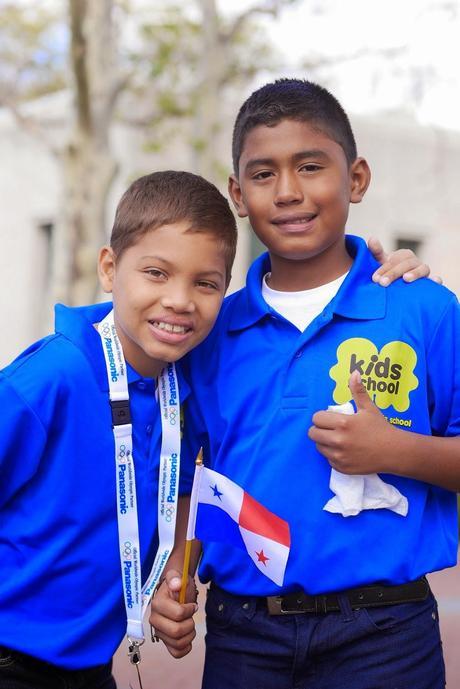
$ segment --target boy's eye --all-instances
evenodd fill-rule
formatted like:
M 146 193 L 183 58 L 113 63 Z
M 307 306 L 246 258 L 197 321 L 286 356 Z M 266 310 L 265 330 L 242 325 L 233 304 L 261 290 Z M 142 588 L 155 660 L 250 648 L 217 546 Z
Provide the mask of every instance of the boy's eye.
M 203 287 L 207 289 L 216 290 L 218 289 L 218 286 L 214 283 L 209 281 L 203 280 L 201 280 L 197 282 L 198 287 Z
M 319 164 L 313 163 L 306 163 L 301 166 L 300 170 L 302 171 L 311 172 L 315 172 L 323 168 Z
M 166 278 L 166 274 L 162 271 L 158 269 L 153 268 L 149 268 L 144 271 L 147 275 L 157 279 L 161 279 Z
M 265 170 L 267 171 L 261 171 L 254 174 L 253 173 L 252 179 L 255 180 L 261 180 L 266 179 L 272 175 L 271 171 Z

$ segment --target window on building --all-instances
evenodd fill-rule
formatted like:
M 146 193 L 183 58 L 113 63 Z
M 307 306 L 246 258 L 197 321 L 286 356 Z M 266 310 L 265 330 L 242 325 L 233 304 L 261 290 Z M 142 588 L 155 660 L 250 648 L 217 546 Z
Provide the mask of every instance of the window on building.
M 408 238 L 400 237 L 395 239 L 395 249 L 408 249 L 412 250 L 415 254 L 419 255 L 421 251 L 422 245 L 422 241 L 418 239 L 414 238 Z
M 39 250 L 42 267 L 43 273 L 42 271 L 44 286 L 46 288 L 51 272 L 54 223 L 50 221 L 45 221 L 38 224 L 39 236 Z

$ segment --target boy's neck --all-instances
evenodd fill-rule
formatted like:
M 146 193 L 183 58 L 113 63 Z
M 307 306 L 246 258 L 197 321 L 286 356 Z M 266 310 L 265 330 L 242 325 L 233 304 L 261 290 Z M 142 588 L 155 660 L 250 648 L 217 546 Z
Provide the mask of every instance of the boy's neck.
M 135 372 L 144 378 L 151 378 L 156 380 L 167 362 L 153 360 L 141 352 L 137 352 L 134 358 L 131 355 L 131 347 L 126 346 L 123 332 L 120 328 L 116 327 L 117 333 L 119 338 L 125 361 Z M 92 323 L 93 327 L 99 332 L 99 323 Z
M 268 281 L 269 287 L 275 290 L 289 292 L 302 291 L 322 286 L 331 282 L 345 274 L 350 268 L 353 262 L 346 250 L 344 242 L 341 251 L 323 252 L 316 256 L 304 259 L 290 259 L 270 254 L 271 266 L 271 275 Z

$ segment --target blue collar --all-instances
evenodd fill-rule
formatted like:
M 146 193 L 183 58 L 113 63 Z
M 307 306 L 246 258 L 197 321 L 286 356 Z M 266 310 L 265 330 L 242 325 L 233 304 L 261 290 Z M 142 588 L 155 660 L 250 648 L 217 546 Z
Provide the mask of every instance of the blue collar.
M 346 318 L 364 320 L 382 319 L 385 315 L 386 309 L 386 290 L 372 281 L 371 276 L 379 265 L 368 249 L 363 239 L 347 234 L 346 239 L 347 251 L 353 259 L 353 264 L 348 275 L 336 295 L 325 309 L 326 313 L 337 314 Z M 268 315 L 273 313 L 273 309 L 266 303 L 262 296 L 261 288 L 263 276 L 270 271 L 270 260 L 269 253 L 265 253 L 254 261 L 249 270 L 245 289 L 236 294 L 232 304 L 232 311 L 229 321 L 228 331 L 245 329 L 253 325 Z

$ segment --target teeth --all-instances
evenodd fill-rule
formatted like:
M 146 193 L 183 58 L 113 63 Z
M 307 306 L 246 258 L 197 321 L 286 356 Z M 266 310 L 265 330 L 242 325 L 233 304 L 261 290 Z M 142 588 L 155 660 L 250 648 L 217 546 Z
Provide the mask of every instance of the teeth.
M 302 218 L 288 219 L 284 220 L 279 224 L 304 224 L 310 222 L 316 216 L 312 216 L 310 217 Z
M 164 330 L 168 332 L 184 334 L 186 331 L 187 333 L 188 328 L 178 325 L 173 325 L 168 323 L 162 322 L 154 322 L 155 327 L 159 329 Z

